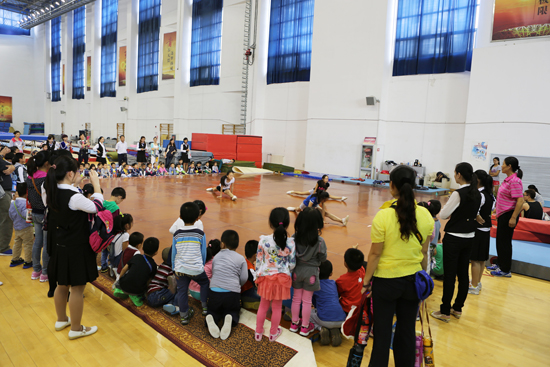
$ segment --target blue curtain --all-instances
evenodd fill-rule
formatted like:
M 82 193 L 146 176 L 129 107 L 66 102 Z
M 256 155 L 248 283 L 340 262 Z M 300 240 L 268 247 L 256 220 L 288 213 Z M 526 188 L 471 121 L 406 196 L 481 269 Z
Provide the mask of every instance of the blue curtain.
M 448 73 L 470 71 L 476 30 L 475 26 L 477 7 L 477 0 L 399 0 L 398 8 L 393 76 L 406 75 Z
M 61 101 L 61 19 L 62 18 L 58 17 L 51 20 L 51 89 L 52 93 L 51 98 L 52 102 Z
M 223 0 L 193 0 L 192 29 L 190 86 L 209 85 L 219 85 L 221 49 L 222 17 L 223 4 Z
M 267 84 L 301 81 L 309 81 L 310 77 L 314 7 L 314 0 L 271 0 L 271 6 L 268 61 Z
M 86 8 L 87 7 L 83 6 L 73 11 L 73 82 L 72 99 L 84 99 L 85 89 L 85 51 L 86 47 L 85 38 L 85 30 Z
M 138 58 L 137 89 L 137 93 L 158 90 L 158 70 L 159 48 L 159 35 L 161 19 L 161 0 L 139 0 Z
M 117 60 L 117 31 L 118 9 L 118 0 L 102 0 L 102 16 L 101 39 L 101 69 L 100 92 L 100 97 L 116 97 L 116 82 Z

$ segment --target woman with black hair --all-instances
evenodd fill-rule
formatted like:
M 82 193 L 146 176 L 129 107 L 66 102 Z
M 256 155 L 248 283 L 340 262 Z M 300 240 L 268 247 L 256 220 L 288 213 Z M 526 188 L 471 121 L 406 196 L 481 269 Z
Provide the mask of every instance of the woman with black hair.
M 140 163 L 146 163 L 146 155 L 147 145 L 145 141 L 145 137 L 143 136 L 141 136 L 139 143 L 138 141 L 137 151 L 137 162 Z
M 104 145 L 104 137 L 100 136 L 98 140 L 98 142 L 95 146 L 94 149 L 96 152 L 96 159 L 98 163 L 106 164 L 106 149 Z
M 48 217 L 48 244 L 56 248 L 51 253 L 48 271 L 49 276 L 56 280 L 57 286 L 55 290 L 54 297 L 57 319 L 55 326 L 56 331 L 61 331 L 70 325 L 69 339 L 74 339 L 91 335 L 97 331 L 97 327 L 86 327 L 81 324 L 83 309 L 83 294 L 86 284 L 95 280 L 98 275 L 96 264 L 96 256 L 89 243 L 90 232 L 88 214 L 97 212 L 95 204 L 80 193 L 78 189 L 78 185 L 82 178 L 78 171 L 78 166 L 76 160 L 65 155 L 57 157 L 48 172 L 45 186 L 47 195 Z M 90 171 L 90 180 L 94 187 L 93 198 L 103 202 L 99 180 L 96 171 Z M 69 306 L 71 319 L 67 316 L 66 308 L 70 289 Z
M 496 264 L 488 268 L 493 276 L 502 277 L 511 277 L 512 251 L 512 239 L 517 220 L 522 210 L 523 204 L 523 185 L 522 181 L 523 173 L 519 165 L 519 161 L 514 157 L 506 157 L 502 166 L 502 172 L 508 176 L 502 183 L 499 189 L 496 204 L 497 229 L 496 240 L 496 246 L 498 259 Z
M 494 195 L 497 195 L 499 189 L 500 183 L 499 178 L 502 168 L 500 165 L 500 161 L 499 157 L 494 157 L 493 160 L 493 164 L 490 168 L 489 174 L 493 179 L 493 191 Z
M 170 164 L 173 158 L 177 151 L 177 149 L 175 145 L 175 139 L 176 138 L 172 137 L 169 142 L 167 147 L 166 147 L 164 155 L 165 157 L 165 164 L 166 166 L 170 166 Z
M 189 157 L 190 152 L 190 148 L 188 143 L 188 139 L 189 138 L 185 137 L 181 146 L 181 154 L 180 159 L 182 162 L 184 171 L 187 172 L 190 160 Z
M 481 206 L 480 211 L 476 219 L 477 226 L 472 247 L 472 251 L 470 256 L 472 277 L 468 292 L 470 294 L 479 295 L 482 287 L 481 283 L 485 262 L 489 259 L 490 237 L 490 230 L 492 226 L 491 218 L 491 214 L 494 208 L 495 200 L 493 193 L 493 179 L 485 170 L 477 170 L 475 173 L 478 179 L 477 186 L 481 194 Z
M 369 366 L 388 366 L 394 314 L 398 317 L 393 342 L 395 366 L 415 366 L 415 327 L 419 304 L 414 281 L 416 272 L 427 269 L 428 248 L 434 225 L 433 217 L 426 208 L 416 205 L 414 192 L 416 173 L 411 167 L 399 165 L 390 172 L 390 191 L 395 200 L 386 203 L 376 215 L 372 223 L 371 236 L 372 244 L 370 249 L 364 283 L 373 298 L 373 324 L 375 337 Z
M 308 196 L 318 191 L 327 191 L 330 185 L 329 180 L 328 174 L 324 174 L 321 179 L 316 182 L 316 184 L 314 188 L 308 191 L 294 191 L 292 190 L 287 192 L 288 195 L 306 195 Z M 329 196 L 329 198 L 333 200 L 344 201 L 348 198 L 344 196 L 342 197 L 333 196 Z
M 237 196 L 232 193 L 232 187 L 235 181 L 234 174 L 232 170 L 223 175 L 220 180 L 220 184 L 216 187 L 212 188 L 207 188 L 206 191 L 211 192 L 215 195 L 215 190 L 221 194 L 217 197 L 222 199 L 223 193 L 227 194 L 233 201 L 237 200 Z
M 481 195 L 477 187 L 478 179 L 470 163 L 463 162 L 456 165 L 454 177 L 460 188 L 454 191 L 441 212 L 441 219 L 449 219 L 445 227 L 445 235 L 443 239 L 443 259 L 444 275 L 442 303 L 439 310 L 431 313 L 432 317 L 449 323 L 451 313 L 456 319 L 462 316 L 462 308 L 467 297 L 469 286 L 469 276 L 468 271 L 470 257 L 476 229 L 476 219 L 479 213 L 481 204 Z M 451 303 L 454 293 L 455 283 L 458 277 L 458 291 L 453 307 Z
M 89 155 L 88 150 L 90 146 L 90 141 L 86 138 L 85 134 L 80 134 L 80 139 L 78 142 L 79 151 L 78 154 L 78 162 L 79 166 L 83 161 L 86 165 L 88 163 Z
M 50 167 L 49 158 L 50 160 L 50 151 L 40 151 L 35 156 L 31 156 L 27 162 L 27 166 L 28 176 L 26 180 L 28 191 L 27 197 L 32 209 L 32 218 L 35 231 L 35 235 L 32 252 L 33 271 L 31 275 L 32 280 L 40 279 L 40 282 L 48 282 L 47 270 L 49 259 L 47 251 L 47 232 L 44 228 L 44 220 L 46 208 L 42 196 L 47 173 Z
M 535 185 L 529 185 L 527 189 L 535 191 L 535 196 L 534 200 L 540 203 L 543 208 L 544 206 L 544 199 L 540 193 Z
M 51 151 L 49 152 L 56 150 L 57 146 L 56 145 L 55 137 L 53 134 L 49 134 L 48 136 L 47 143 L 47 150 Z
M 536 192 L 533 190 L 529 189 L 524 192 L 523 196 L 524 200 L 523 209 L 521 215 L 526 218 L 531 219 L 543 220 L 544 213 L 543 209 L 540 203 L 535 200 Z

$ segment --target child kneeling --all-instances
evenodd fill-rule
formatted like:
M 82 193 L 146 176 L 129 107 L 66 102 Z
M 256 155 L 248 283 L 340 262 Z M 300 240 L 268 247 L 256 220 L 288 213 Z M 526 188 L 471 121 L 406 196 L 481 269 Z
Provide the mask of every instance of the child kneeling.
M 115 285 L 114 296 L 122 298 L 130 297 L 135 306 L 139 307 L 143 305 L 144 299 L 144 295 L 147 290 L 149 281 L 154 277 L 157 271 L 157 265 L 152 257 L 157 254 L 159 246 L 159 239 L 152 237 L 145 239 L 143 246 L 144 255 L 139 255 L 133 256 L 127 264 L 123 268 L 119 279 Z
M 212 337 L 224 340 L 228 338 L 231 332 L 231 327 L 238 326 L 241 303 L 241 286 L 245 284 L 248 278 L 248 269 L 244 257 L 236 252 L 239 242 L 239 237 L 237 232 L 232 230 L 227 230 L 222 234 L 221 241 L 221 250 L 214 258 L 212 264 L 212 278 L 210 282 L 210 288 L 208 300 L 208 313 L 206 317 L 206 323 L 209 331 Z M 221 329 L 217 326 L 223 317 L 224 323 Z

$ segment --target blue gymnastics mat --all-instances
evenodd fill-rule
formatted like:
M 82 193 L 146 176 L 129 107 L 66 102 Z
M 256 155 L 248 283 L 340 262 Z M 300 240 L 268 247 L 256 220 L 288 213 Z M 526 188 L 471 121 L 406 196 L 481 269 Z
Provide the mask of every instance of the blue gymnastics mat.
M 522 241 L 518 240 L 512 240 L 513 248 L 513 260 L 545 267 L 550 266 L 550 244 L 535 242 Z M 495 257 L 497 253 L 496 248 L 496 239 L 491 236 L 490 243 L 490 254 Z

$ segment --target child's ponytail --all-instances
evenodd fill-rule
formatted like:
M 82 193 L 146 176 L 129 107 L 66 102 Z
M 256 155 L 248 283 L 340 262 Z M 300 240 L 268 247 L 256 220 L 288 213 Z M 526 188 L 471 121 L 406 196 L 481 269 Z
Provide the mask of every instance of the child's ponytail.
M 286 243 L 288 236 L 287 229 L 289 225 L 290 221 L 290 217 L 287 209 L 281 207 L 277 207 L 272 210 L 269 218 L 270 226 L 274 231 L 274 240 L 279 248 L 284 251 L 286 248 Z
M 221 248 L 221 241 L 217 239 L 212 239 L 214 240 L 210 240 L 207 246 L 207 253 L 206 262 L 210 261 L 215 256 L 220 252 Z
M 113 229 L 113 233 L 118 234 L 126 231 L 126 225 L 134 223 L 133 222 L 133 217 L 129 214 L 122 214 L 123 213 L 120 214 L 114 218 Z
M 45 184 L 45 188 L 47 195 L 47 204 L 48 208 L 54 211 L 59 211 L 59 207 L 57 201 L 58 189 L 56 185 L 64 179 L 68 172 L 73 172 L 76 174 L 78 168 L 76 160 L 70 156 L 64 155 L 59 155 L 55 160 L 53 164 L 50 168 L 47 174 Z

